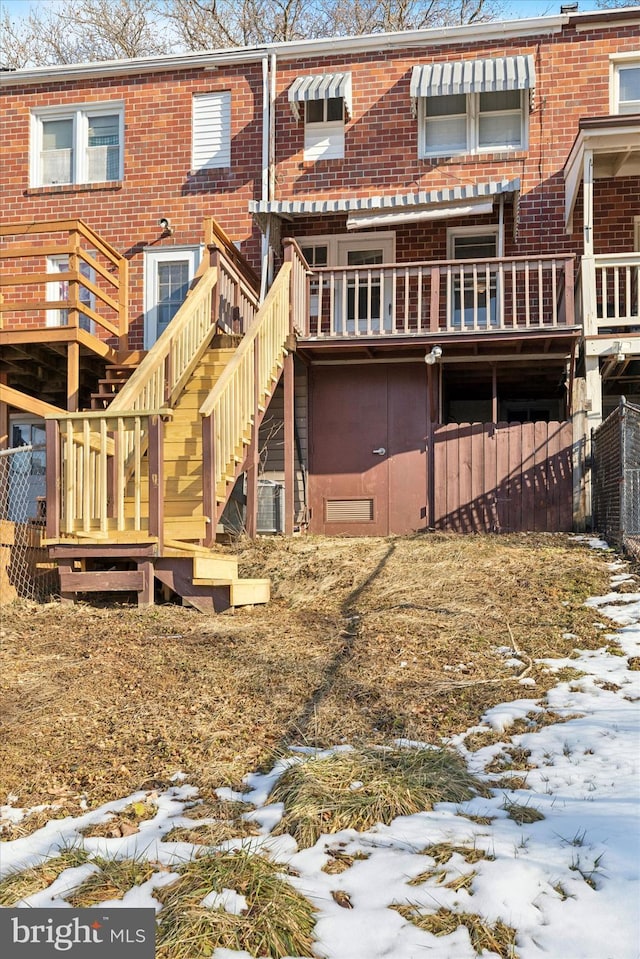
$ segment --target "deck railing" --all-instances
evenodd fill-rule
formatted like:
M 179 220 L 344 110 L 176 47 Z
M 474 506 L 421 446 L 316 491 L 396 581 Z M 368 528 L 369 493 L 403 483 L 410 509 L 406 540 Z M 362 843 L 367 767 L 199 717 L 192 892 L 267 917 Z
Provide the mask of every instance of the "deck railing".
M 185 300 L 171 321 L 123 388 L 110 405 L 110 411 L 155 409 L 173 404 L 217 330 L 242 334 L 252 325 L 258 306 L 257 293 L 248 285 L 235 266 L 218 247 L 210 247 L 211 260 L 217 265 L 212 266 L 208 255 L 203 260 Z
M 302 323 L 303 306 L 293 304 L 292 292 L 301 291 L 304 295 L 304 279 L 307 268 L 295 242 L 285 246 L 285 261 L 259 311 L 254 322 L 201 408 L 203 439 L 204 515 L 208 517 L 213 537 L 220 502 L 225 498 L 219 492 L 234 480 L 239 467 L 244 460 L 244 448 L 250 443 L 252 427 L 260 409 L 264 409 L 277 383 L 287 349 L 287 341 L 297 323 Z
M 63 417 L 47 419 L 47 538 L 56 542 L 59 538 L 123 539 L 161 538 L 162 440 L 162 417 L 171 414 L 166 410 L 148 410 L 143 413 L 136 411 L 123 411 L 115 415 L 101 411 L 68 414 Z
M 331 338 L 403 335 L 550 328 L 574 324 L 574 256 L 543 256 L 539 257 L 498 258 L 484 261 L 446 261 L 314 269 L 308 279 L 308 319 L 302 335 L 312 338 Z
M 0 249 L 0 321 L 0 328 L 24 327 L 25 319 L 32 327 L 63 326 L 81 328 L 103 337 L 115 336 L 122 341 L 128 331 L 128 260 L 80 219 L 46 221 L 34 223 L 0 224 L 0 237 L 4 241 Z M 54 285 L 66 296 L 50 296 L 47 289 Z
M 634 253 L 600 255 L 594 256 L 594 270 L 596 317 L 598 330 L 619 327 L 640 326 L 640 306 L 639 301 L 640 279 L 640 252 Z

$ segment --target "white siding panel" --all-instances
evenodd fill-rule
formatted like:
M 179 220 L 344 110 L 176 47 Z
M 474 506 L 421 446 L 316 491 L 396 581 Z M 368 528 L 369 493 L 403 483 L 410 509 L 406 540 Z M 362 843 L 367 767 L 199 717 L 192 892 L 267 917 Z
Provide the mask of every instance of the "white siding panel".
M 319 160 L 339 159 L 344 157 L 344 124 L 342 120 L 337 122 L 305 124 L 304 160 L 313 162 Z
M 226 167 L 230 167 L 231 127 L 231 93 L 227 91 L 193 96 L 193 134 L 192 167 L 195 170 Z

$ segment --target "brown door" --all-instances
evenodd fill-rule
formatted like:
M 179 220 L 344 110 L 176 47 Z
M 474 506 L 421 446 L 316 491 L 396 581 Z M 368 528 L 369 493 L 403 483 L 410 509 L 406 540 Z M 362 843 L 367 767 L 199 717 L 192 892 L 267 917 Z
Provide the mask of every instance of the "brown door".
M 312 370 L 311 411 L 311 454 L 309 487 L 312 531 L 329 535 L 382 535 L 411 532 L 426 525 L 426 377 L 424 364 L 412 364 L 317 367 Z

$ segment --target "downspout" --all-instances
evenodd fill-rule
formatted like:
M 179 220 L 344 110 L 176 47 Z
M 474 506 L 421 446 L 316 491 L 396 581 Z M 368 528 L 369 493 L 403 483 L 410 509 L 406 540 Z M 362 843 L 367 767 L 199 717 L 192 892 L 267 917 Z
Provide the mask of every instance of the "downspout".
M 269 85 L 269 64 L 268 57 L 265 53 L 262 59 L 262 158 L 261 185 L 261 200 L 266 203 L 269 199 L 269 170 L 270 148 Z M 261 272 L 260 303 L 264 300 L 267 288 L 267 277 L 269 257 L 270 235 L 270 217 L 268 213 L 266 230 L 262 233 L 261 258 Z
M 271 55 L 269 98 L 269 129 L 268 152 L 268 197 L 271 201 L 275 200 L 276 186 L 276 70 L 276 55 L 274 51 Z M 270 287 L 274 276 L 274 263 L 273 250 L 269 250 L 269 257 L 268 278 Z

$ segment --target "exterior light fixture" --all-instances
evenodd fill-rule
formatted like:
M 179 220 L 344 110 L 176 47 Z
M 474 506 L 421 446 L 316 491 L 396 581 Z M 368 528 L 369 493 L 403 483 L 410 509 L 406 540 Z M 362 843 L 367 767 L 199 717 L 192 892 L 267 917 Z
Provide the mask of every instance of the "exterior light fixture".
M 443 351 L 440 346 L 437 345 L 432 347 L 431 352 L 425 356 L 425 363 L 428 365 L 433 365 L 442 357 Z
M 159 226 L 161 227 L 163 234 L 168 235 L 173 235 L 174 231 L 169 219 L 163 216 L 159 221 Z

